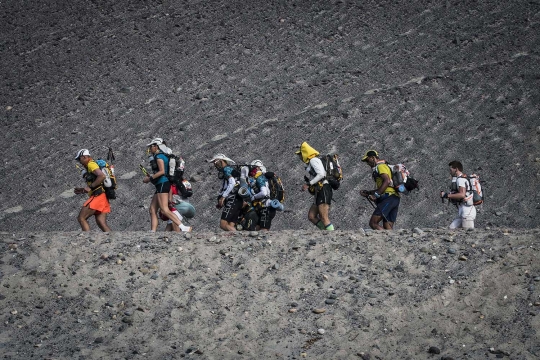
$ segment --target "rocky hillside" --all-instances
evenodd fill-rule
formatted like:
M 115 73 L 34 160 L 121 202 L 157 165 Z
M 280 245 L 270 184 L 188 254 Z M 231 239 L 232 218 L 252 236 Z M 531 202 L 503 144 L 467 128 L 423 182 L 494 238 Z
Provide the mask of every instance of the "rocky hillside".
M 299 190 L 304 168 L 292 152 L 304 139 L 322 153 L 339 152 L 346 177 L 336 197 L 331 216 L 337 229 L 365 228 L 372 209 L 358 194 L 360 189 L 372 187 L 369 170 L 359 159 L 367 149 L 376 148 L 387 161 L 406 163 L 420 181 L 421 191 L 404 199 L 396 228 L 447 226 L 456 210 L 442 205 L 436 194 L 448 183 L 447 163 L 457 158 L 463 162 L 466 173 L 478 172 L 484 181 L 487 200 L 476 224 L 531 228 L 537 225 L 540 203 L 537 190 L 540 175 L 539 68 L 540 3 L 536 1 L 414 1 L 401 4 L 389 1 L 169 1 L 3 1 L 0 19 L 1 79 L 0 84 L 0 124 L 3 135 L 0 220 L 1 230 L 63 231 L 79 229 L 75 218 L 84 199 L 72 194 L 72 188 L 81 184 L 73 159 L 78 148 L 89 148 L 96 157 L 105 155 L 109 146 L 115 151 L 120 187 L 109 223 L 114 230 L 144 230 L 149 228 L 147 209 L 153 190 L 142 183 L 138 165 L 145 162 L 145 144 L 155 136 L 164 137 L 174 150 L 184 156 L 196 193 L 192 200 L 199 214 L 192 224 L 200 231 L 216 230 L 219 214 L 214 205 L 218 181 L 214 170 L 205 162 L 213 153 L 222 152 L 241 163 L 259 158 L 272 170 L 279 171 L 287 187 L 287 212 L 276 217 L 274 229 L 309 229 L 305 214 L 312 200 Z

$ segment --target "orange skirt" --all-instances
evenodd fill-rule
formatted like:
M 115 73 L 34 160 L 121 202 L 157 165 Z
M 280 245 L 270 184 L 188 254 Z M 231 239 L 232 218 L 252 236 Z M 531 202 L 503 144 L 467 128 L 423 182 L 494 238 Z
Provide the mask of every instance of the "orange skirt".
M 90 198 L 82 205 L 84 206 L 88 206 L 91 210 L 95 210 L 97 214 L 102 213 L 110 213 L 111 211 L 110 205 L 105 193 L 95 196 L 90 196 Z

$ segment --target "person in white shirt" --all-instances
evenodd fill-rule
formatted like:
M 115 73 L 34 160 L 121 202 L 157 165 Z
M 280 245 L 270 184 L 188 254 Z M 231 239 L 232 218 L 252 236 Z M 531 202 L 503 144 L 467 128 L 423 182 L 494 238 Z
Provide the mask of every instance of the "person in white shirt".
M 312 204 L 308 212 L 308 219 L 321 230 L 334 230 L 334 227 L 329 218 L 329 214 L 332 200 L 333 189 L 326 179 L 326 171 L 320 158 L 318 158 L 319 152 L 311 147 L 307 142 L 303 142 L 299 150 L 295 152 L 302 160 L 306 165 L 306 174 L 305 178 L 306 182 L 302 187 L 302 191 L 309 190 L 314 196 L 314 204 Z
M 463 228 L 474 228 L 474 221 L 476 217 L 476 209 L 473 203 L 473 193 L 470 186 L 470 183 L 467 177 L 463 172 L 463 165 L 458 161 L 453 161 L 449 163 L 449 170 L 452 177 L 452 180 L 450 192 L 445 192 L 441 191 L 440 195 L 442 199 L 446 198 L 458 207 L 458 215 L 449 226 L 450 229 Z

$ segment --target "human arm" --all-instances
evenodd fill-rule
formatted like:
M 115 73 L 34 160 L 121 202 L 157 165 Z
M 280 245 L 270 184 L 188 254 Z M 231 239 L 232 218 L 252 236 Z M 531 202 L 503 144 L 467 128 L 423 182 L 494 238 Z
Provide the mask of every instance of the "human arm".
M 309 164 L 316 174 L 309 182 L 309 185 L 314 185 L 323 180 L 326 176 L 326 172 L 324 168 L 324 166 L 321 160 L 320 159 L 315 157 L 315 158 L 310 159 Z
M 106 177 L 104 173 L 98 168 L 96 168 L 96 169 L 91 172 L 95 175 L 95 180 L 91 183 L 86 186 L 83 190 L 86 194 L 98 187 L 102 184 Z

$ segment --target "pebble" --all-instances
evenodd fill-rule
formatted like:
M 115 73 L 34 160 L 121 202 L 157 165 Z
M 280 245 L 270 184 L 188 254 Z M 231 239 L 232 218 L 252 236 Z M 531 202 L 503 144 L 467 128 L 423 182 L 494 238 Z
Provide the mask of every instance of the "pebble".
M 447 252 L 450 254 L 455 254 L 457 252 L 456 249 L 452 248 L 448 248 Z
M 325 310 L 327 309 L 321 308 L 316 308 L 312 310 L 313 312 L 313 313 L 317 314 L 321 314 L 327 311 Z
M 328 297 L 328 299 L 337 299 L 337 294 L 330 294 Z
M 192 234 L 188 232 L 188 234 L 187 232 L 184 236 L 185 239 L 189 239 L 188 240 L 192 238 Z
M 318 334 L 323 335 L 325 332 L 325 330 L 321 328 L 317 330 Z
M 124 262 L 120 259 L 118 259 L 116 262 L 116 264 L 120 265 Z
M 540 276 L 538 276 L 534 278 L 534 281 L 538 281 L 536 282 L 540 281 Z
M 438 347 L 432 346 L 431 346 L 428 351 L 429 353 L 434 354 L 440 354 L 440 349 Z
M 420 250 L 420 252 L 424 253 L 428 253 L 429 251 L 430 250 L 426 247 L 422 247 Z
M 325 303 L 330 305 L 334 304 L 336 300 L 334 299 L 327 299 L 326 298 Z
M 154 280 L 158 279 L 159 275 L 157 272 L 155 273 L 151 276 L 151 279 Z
M 497 216 L 499 216 L 503 215 L 503 213 L 499 211 L 495 212 L 496 217 Z
M 297 309 L 296 308 L 292 308 L 287 311 L 290 313 L 296 313 L 297 311 Z
M 13 314 L 11 315 L 15 315 L 19 312 L 17 310 L 13 310 L 9 313 Z
M 273 265 L 273 269 L 278 270 L 279 270 L 279 263 L 278 265 L 277 263 Z
M 258 232 L 256 231 L 250 231 L 249 234 L 250 237 L 256 237 L 258 236 Z
M 424 231 L 417 227 L 413 229 L 413 233 L 420 235 L 424 234 Z
M 466 261 L 467 259 L 468 258 L 464 255 L 460 255 L 458 259 L 462 261 Z

